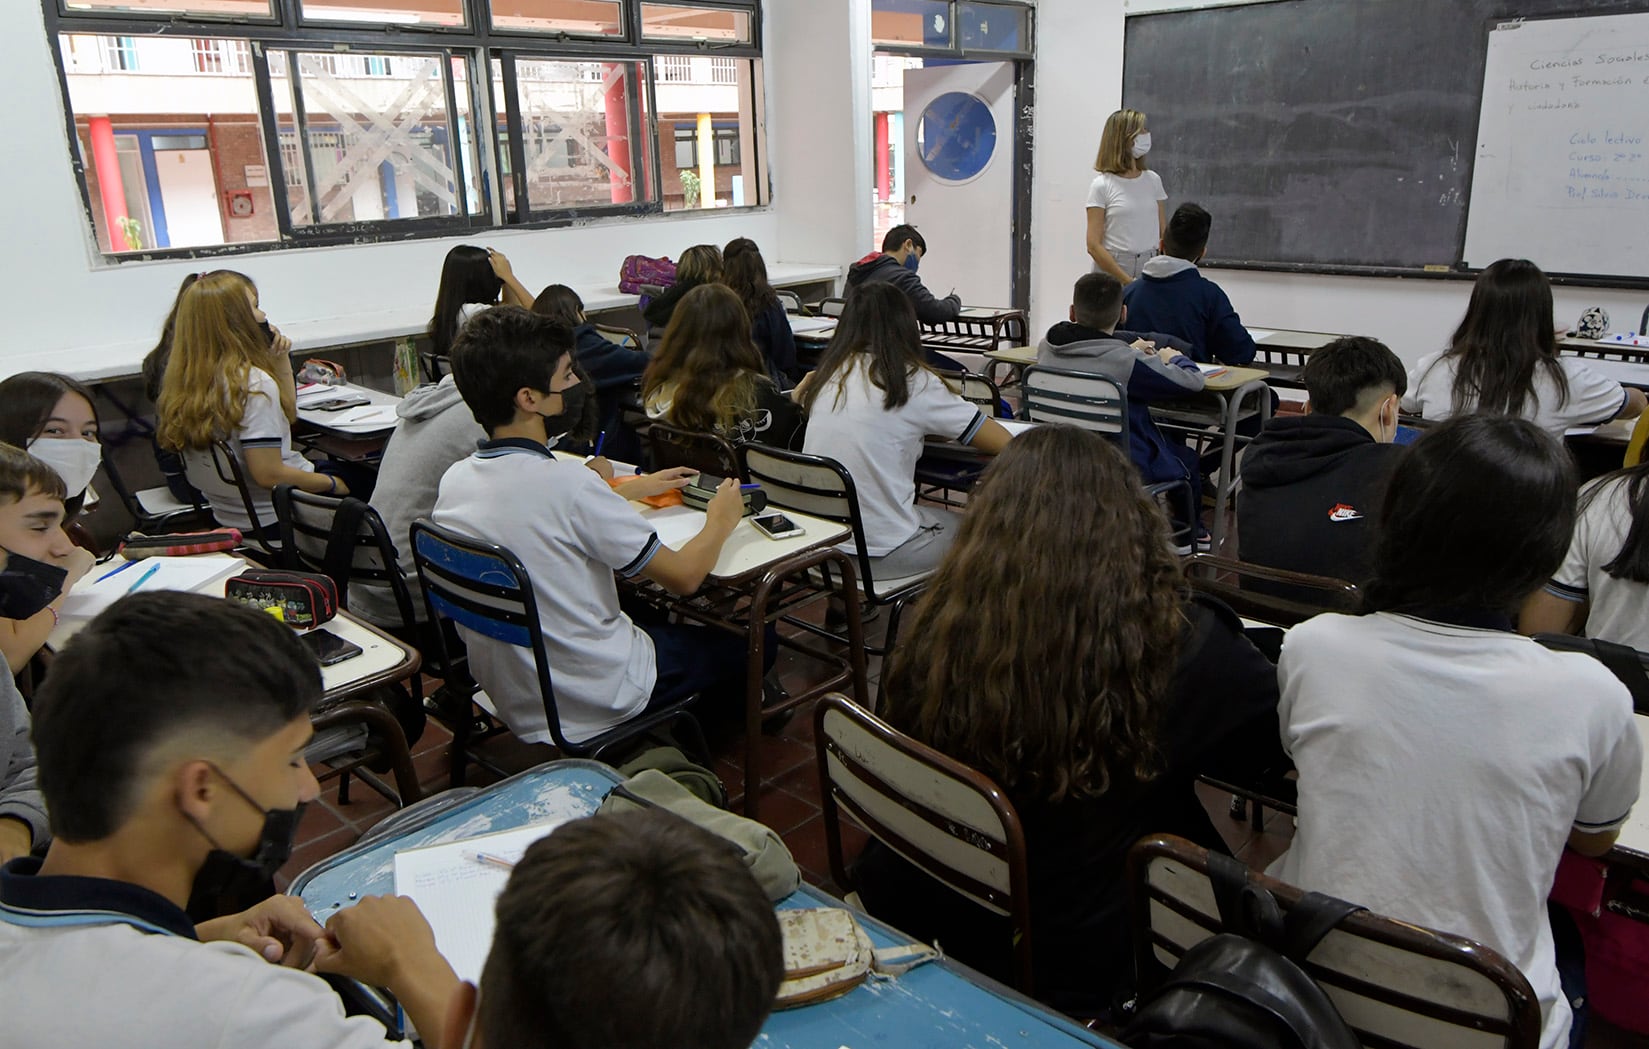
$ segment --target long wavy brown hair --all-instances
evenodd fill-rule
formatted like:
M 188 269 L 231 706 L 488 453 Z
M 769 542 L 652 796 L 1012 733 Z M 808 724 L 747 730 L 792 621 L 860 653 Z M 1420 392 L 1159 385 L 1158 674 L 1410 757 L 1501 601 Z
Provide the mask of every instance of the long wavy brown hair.
M 252 369 L 260 369 L 276 380 L 282 409 L 289 421 L 297 416 L 290 382 L 283 383 L 273 369 L 290 365 L 276 358 L 268 337 L 255 318 L 252 305 L 257 293 L 253 281 L 236 271 L 222 270 L 204 274 L 179 296 L 171 350 L 157 403 L 158 439 L 162 446 L 173 450 L 200 449 L 232 433 L 244 417 Z
M 1116 784 L 1149 781 L 1157 772 L 1157 717 L 1175 668 L 1181 625 L 1182 570 L 1169 545 L 1167 519 L 1141 488 L 1137 473 L 1120 451 L 1096 434 L 1061 426 L 1041 426 L 1018 437 L 987 468 L 967 507 L 956 538 L 903 631 L 884 675 L 885 715 L 893 726 L 986 774 L 1019 799 L 1050 802 L 1103 795 Z
M 723 284 L 701 284 L 682 297 L 642 378 L 643 401 L 668 400 L 671 406 L 665 416 L 670 423 L 688 430 L 711 432 L 733 428 L 739 415 L 755 409 L 760 384 L 769 383 L 762 357 L 751 339 L 751 319 L 736 294 Z

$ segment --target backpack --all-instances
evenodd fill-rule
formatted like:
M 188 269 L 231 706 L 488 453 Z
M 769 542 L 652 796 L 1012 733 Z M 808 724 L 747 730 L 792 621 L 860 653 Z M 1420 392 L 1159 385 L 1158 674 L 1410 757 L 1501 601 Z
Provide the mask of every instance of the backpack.
M 629 255 L 621 262 L 619 290 L 627 294 L 641 294 L 645 286 L 668 287 L 676 282 L 676 266 L 669 257 L 655 258 L 639 255 Z
M 1322 990 L 1299 965 L 1322 938 L 1346 916 L 1363 908 L 1322 894 L 1308 892 L 1285 916 L 1271 892 L 1249 883 L 1247 868 L 1227 855 L 1209 853 L 1210 873 L 1225 932 L 1208 938 L 1185 952 L 1173 971 L 1149 999 L 1139 1003 L 1123 1029 L 1121 1040 L 1134 1049 L 1358 1049 L 1362 1044 Z

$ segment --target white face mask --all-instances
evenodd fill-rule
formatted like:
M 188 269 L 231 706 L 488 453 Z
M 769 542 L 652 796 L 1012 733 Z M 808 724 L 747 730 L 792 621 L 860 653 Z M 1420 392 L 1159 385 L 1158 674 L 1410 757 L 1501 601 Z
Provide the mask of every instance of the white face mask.
M 73 498 L 86 490 L 101 463 L 101 443 L 75 438 L 45 438 L 31 441 L 26 448 L 29 453 L 51 467 L 63 481 L 69 498 Z
M 1131 148 L 1132 154 L 1135 158 L 1143 158 L 1150 151 L 1152 143 L 1150 132 L 1141 132 L 1134 140 Z

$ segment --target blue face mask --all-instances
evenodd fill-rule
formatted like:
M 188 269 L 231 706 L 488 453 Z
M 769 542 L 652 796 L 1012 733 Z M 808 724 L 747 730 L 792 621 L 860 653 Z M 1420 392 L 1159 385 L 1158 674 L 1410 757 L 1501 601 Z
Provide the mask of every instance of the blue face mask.
M 914 250 L 906 256 L 903 264 L 906 269 L 914 273 L 918 271 L 920 262 L 920 256 Z

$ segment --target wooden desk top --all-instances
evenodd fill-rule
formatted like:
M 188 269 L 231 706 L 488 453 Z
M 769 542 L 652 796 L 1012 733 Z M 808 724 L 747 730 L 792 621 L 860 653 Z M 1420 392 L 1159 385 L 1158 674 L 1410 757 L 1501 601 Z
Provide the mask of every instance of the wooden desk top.
M 1205 390 L 1213 392 L 1229 392 L 1240 388 L 1248 383 L 1267 379 L 1269 374 L 1265 369 L 1249 367 L 1226 366 L 1223 371 L 1213 374 L 1205 374 Z
M 1275 329 L 1253 326 L 1247 328 L 1257 345 L 1263 348 L 1313 350 L 1344 336 L 1339 334 L 1286 329 Z
M 396 395 L 353 384 L 335 387 L 326 387 L 311 391 L 299 391 L 298 418 L 302 422 L 326 433 L 355 438 L 384 434 L 394 429 L 398 421 L 396 409 L 402 398 Z M 304 408 L 305 404 L 319 403 L 334 397 L 345 397 L 355 395 L 368 398 L 370 404 L 333 412 Z

